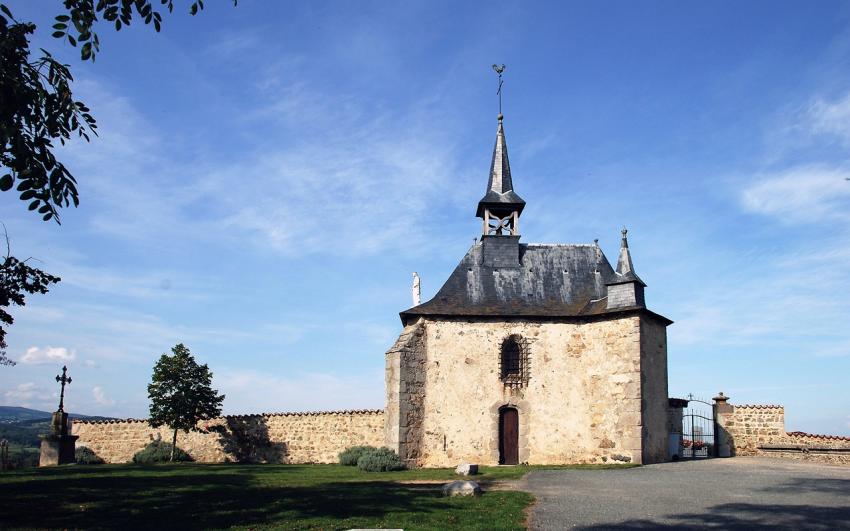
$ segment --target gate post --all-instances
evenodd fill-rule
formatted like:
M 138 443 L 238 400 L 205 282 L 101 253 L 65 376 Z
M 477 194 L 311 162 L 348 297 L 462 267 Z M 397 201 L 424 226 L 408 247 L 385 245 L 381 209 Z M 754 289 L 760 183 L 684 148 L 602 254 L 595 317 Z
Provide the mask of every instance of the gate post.
M 688 404 L 687 400 L 676 398 L 668 398 L 668 460 L 677 461 L 682 457 L 683 421 L 683 410 Z
M 730 457 L 733 455 L 731 438 L 726 428 L 726 424 L 730 416 L 734 410 L 733 406 L 727 403 L 729 397 L 725 396 L 722 391 L 717 396 L 713 398 L 714 436 L 715 450 L 715 456 L 720 457 Z

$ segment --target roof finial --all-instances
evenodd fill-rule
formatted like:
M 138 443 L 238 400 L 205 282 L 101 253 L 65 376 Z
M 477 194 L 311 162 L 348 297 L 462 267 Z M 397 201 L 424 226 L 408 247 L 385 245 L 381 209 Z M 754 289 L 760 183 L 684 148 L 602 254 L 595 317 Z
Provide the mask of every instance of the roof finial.
M 621 231 L 622 236 L 621 243 L 621 248 L 628 248 L 627 233 L 628 231 L 625 225 Z
M 502 65 L 493 64 L 492 67 L 494 71 L 498 74 L 498 87 L 497 94 L 499 97 L 499 111 L 498 118 L 499 122 L 503 121 L 502 106 L 502 86 L 503 84 L 502 75 L 506 67 L 503 63 Z

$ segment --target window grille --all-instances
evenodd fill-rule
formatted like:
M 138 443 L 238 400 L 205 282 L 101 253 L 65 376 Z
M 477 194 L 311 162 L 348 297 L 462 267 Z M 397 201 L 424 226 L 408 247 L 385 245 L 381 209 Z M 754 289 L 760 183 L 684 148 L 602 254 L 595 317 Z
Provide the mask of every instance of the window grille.
M 527 386 L 529 378 L 529 372 L 528 341 L 518 335 L 511 335 L 504 340 L 501 347 L 500 360 L 500 376 L 505 386 L 517 388 Z

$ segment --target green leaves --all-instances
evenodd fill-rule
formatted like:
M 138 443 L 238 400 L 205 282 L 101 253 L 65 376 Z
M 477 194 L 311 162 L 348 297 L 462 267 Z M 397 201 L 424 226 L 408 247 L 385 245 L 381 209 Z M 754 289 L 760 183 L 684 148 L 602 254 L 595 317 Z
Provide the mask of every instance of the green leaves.
M 56 38 L 66 38 L 72 46 L 81 45 L 80 57 L 83 61 L 94 60 L 99 49 L 99 39 L 93 28 L 101 19 L 111 24 L 117 32 L 131 24 L 134 19 L 140 20 L 146 25 L 153 25 L 156 32 L 161 32 L 162 16 L 157 10 L 151 0 L 99 0 L 95 3 L 91 0 L 62 0 L 67 14 L 56 15 L 52 36 Z M 189 11 L 193 15 L 204 9 L 204 0 L 195 0 L 190 6 Z M 174 7 L 173 0 L 160 0 L 160 4 L 172 12 Z M 234 0 L 232 4 L 236 5 L 238 1 Z
M 58 283 L 61 279 L 28 265 L 28 260 L 21 261 L 11 255 L 7 254 L 0 265 L 0 325 L 12 325 L 13 319 L 6 309 L 13 305 L 24 306 L 26 294 L 42 294 L 48 291 L 50 284 Z M 5 340 L 6 330 L 0 326 L 0 365 L 8 365 L 4 350 L 6 346 Z
M 0 163 L 6 171 L 0 181 L 0 192 L 16 189 L 21 200 L 28 202 L 28 209 L 38 213 L 43 220 L 60 222 L 58 211 L 62 208 L 79 204 L 76 182 L 69 170 L 55 158 L 53 147 L 55 139 L 62 143 L 73 134 L 88 141 L 90 133 L 97 134 L 97 125 L 87 106 L 73 99 L 70 85 L 73 80 L 68 66 L 57 61 L 44 49 L 40 57 L 32 60 L 27 37 L 35 31 L 34 25 L 17 23 L 10 26 L 0 26 L 0 93 L 4 94 L 4 105 L 0 107 Z M 69 17 L 59 16 L 53 28 L 66 27 Z
M 151 401 L 149 423 L 154 427 L 168 425 L 172 430 L 195 431 L 198 421 L 219 416 L 221 412 L 221 405 L 225 397 L 211 388 L 212 374 L 206 364 L 198 365 L 188 348 L 181 343 L 172 348 L 172 355 L 163 354 L 154 366 L 151 382 L 148 386 L 148 393 Z
M 54 220 L 60 224 L 59 209 L 80 204 L 75 179 L 53 154 L 53 141 L 63 145 L 73 134 L 89 142 L 91 133 L 97 135 L 97 124 L 89 109 L 82 102 L 74 101 L 70 85 L 73 80 L 69 65 L 58 62 L 43 48 L 39 58 L 32 58 L 28 36 L 35 32 L 35 24 L 16 22 L 7 6 L 0 4 L 0 93 L 2 100 L 0 107 L 0 164 L 4 171 L 0 181 L 0 191 L 9 191 L 16 187 L 21 199 L 29 202 L 29 210 L 38 212 L 45 221 Z M 54 18 L 50 33 L 54 38 L 66 40 L 72 47 L 79 45 L 81 61 L 94 61 L 100 50 L 100 40 L 93 28 L 101 20 L 114 24 L 116 31 L 138 19 L 160 31 L 162 18 L 155 5 L 157 0 L 57 0 L 63 11 Z M 193 15 L 204 9 L 204 0 L 196 0 L 189 5 Z M 159 5 L 173 11 L 173 0 L 160 0 Z

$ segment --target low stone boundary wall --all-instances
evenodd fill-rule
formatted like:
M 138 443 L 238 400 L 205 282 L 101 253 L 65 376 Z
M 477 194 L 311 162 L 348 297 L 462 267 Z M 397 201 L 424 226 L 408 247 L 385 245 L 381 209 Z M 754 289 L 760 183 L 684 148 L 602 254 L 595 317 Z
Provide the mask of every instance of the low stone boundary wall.
M 715 400 L 716 437 L 719 456 L 756 456 L 763 455 L 840 464 L 850 464 L 850 437 L 810 434 L 802 432 L 786 432 L 785 424 L 784 407 L 779 405 L 735 405 L 727 403 L 728 398 L 721 393 Z
M 810 434 L 802 432 L 791 432 L 774 442 L 761 444 L 757 448 L 760 455 L 765 455 L 804 460 L 814 460 L 822 462 L 841 464 L 850 464 L 850 437 Z
M 384 446 L 384 412 L 380 410 L 343 411 L 299 413 L 280 413 L 226 416 L 199 423 L 200 431 L 178 432 L 177 446 L 189 454 L 195 461 L 211 463 L 228 462 L 281 463 L 333 463 L 337 461 L 337 454 L 346 448 L 357 445 Z M 144 420 L 129 419 L 114 421 L 75 421 L 71 432 L 79 437 L 76 445 L 88 447 L 107 463 L 130 463 L 134 454 L 158 438 L 170 443 L 173 432 L 168 427 L 153 428 Z

